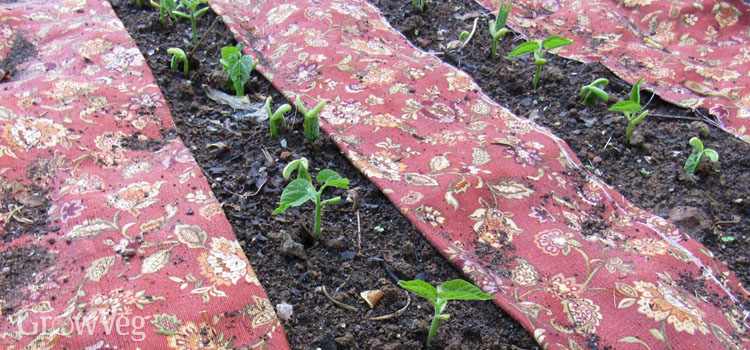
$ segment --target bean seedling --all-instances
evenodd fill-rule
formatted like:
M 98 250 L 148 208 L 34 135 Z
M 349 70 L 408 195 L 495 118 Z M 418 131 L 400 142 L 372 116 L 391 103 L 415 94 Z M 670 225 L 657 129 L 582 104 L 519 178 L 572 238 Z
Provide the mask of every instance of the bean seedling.
M 273 137 L 278 137 L 277 125 L 280 120 L 282 125 L 286 126 L 286 121 L 283 115 L 287 113 L 293 108 L 288 104 L 284 104 L 278 108 L 275 112 L 272 113 L 271 104 L 273 98 L 269 96 L 266 100 L 265 108 L 266 108 L 269 118 L 269 128 L 270 132 Z
M 244 95 L 244 87 L 249 79 L 251 74 L 257 63 L 252 56 L 242 54 L 243 43 L 239 43 L 235 46 L 229 46 L 222 48 L 221 53 L 222 57 L 220 61 L 225 71 L 229 71 L 229 79 L 232 81 L 236 96 L 240 97 Z
M 321 232 L 321 225 L 322 207 L 335 204 L 341 200 L 340 196 L 321 201 L 322 192 L 328 187 L 334 187 L 344 189 L 348 189 L 349 180 L 341 177 L 338 173 L 329 169 L 324 169 L 319 172 L 316 179 L 322 186 L 316 190 L 313 184 L 307 169 L 307 160 L 303 158 L 292 162 L 283 170 L 282 175 L 285 179 L 289 178 L 294 170 L 298 170 L 298 177 L 287 185 L 281 195 L 279 207 L 272 212 L 272 216 L 283 212 L 290 207 L 297 207 L 302 205 L 309 201 L 315 202 L 315 224 L 313 236 L 318 236 Z
M 491 54 L 491 59 L 496 57 L 497 48 L 499 40 L 503 38 L 509 31 L 505 26 L 511 7 L 512 2 L 510 1 L 506 2 L 501 3 L 495 20 L 489 22 L 490 28 L 490 33 L 493 39 L 493 42 Z
M 701 140 L 697 137 L 693 137 L 689 140 L 689 144 L 695 149 L 697 153 L 691 153 L 687 159 L 684 165 L 684 170 L 689 174 L 694 174 L 702 159 L 704 155 L 709 158 L 711 162 L 715 163 L 718 162 L 719 154 L 714 150 L 709 148 L 705 148 Z
M 507 57 L 511 58 L 529 53 L 533 53 L 535 59 L 536 71 L 533 80 L 533 89 L 536 89 L 539 79 L 541 73 L 542 65 L 548 61 L 543 56 L 550 50 L 575 43 L 573 41 L 558 35 L 550 35 L 540 43 L 537 41 L 527 41 L 517 46 Z
M 172 13 L 180 17 L 189 19 L 191 22 L 192 36 L 192 40 L 195 45 L 198 41 L 197 36 L 197 30 L 196 21 L 200 16 L 204 14 L 209 10 L 208 6 L 198 9 L 198 6 L 202 5 L 207 4 L 207 0 L 180 0 L 180 3 Z M 182 11 L 182 10 L 188 11 L 186 13 Z
M 186 55 L 184 51 L 180 48 L 169 48 L 167 51 L 168 53 L 173 55 L 171 61 L 171 66 L 170 64 L 172 70 L 177 70 L 178 66 L 179 60 L 182 60 L 184 68 L 183 67 L 184 76 L 189 78 L 189 69 L 188 60 Z
M 160 20 L 163 25 L 167 24 L 166 23 L 166 15 L 173 19 L 171 20 L 176 20 L 176 15 L 174 12 L 177 6 L 174 0 L 162 0 L 158 3 L 152 0 L 150 2 L 152 6 L 159 9 L 160 13 Z
M 632 87 L 629 100 L 620 101 L 610 107 L 608 111 L 618 111 L 622 112 L 628 121 L 625 137 L 625 141 L 629 144 L 630 139 L 634 126 L 640 123 L 648 114 L 648 110 L 641 112 L 643 108 L 640 103 L 640 87 L 643 79 L 639 79 Z
M 608 93 L 603 90 L 602 87 L 608 85 L 609 81 L 604 78 L 598 78 L 588 85 L 582 87 L 580 92 L 579 98 L 582 99 L 585 106 L 591 106 L 595 104 L 599 100 L 607 102 L 609 97 Z
M 454 279 L 443 283 L 435 287 L 428 283 L 421 280 L 399 281 L 398 285 L 428 300 L 434 307 L 434 313 L 427 339 L 427 343 L 434 337 L 440 320 L 447 320 L 451 316 L 448 314 L 443 314 L 449 300 L 489 300 L 494 299 L 494 297 L 481 291 L 481 290 L 469 282 L 459 279 Z
M 308 140 L 312 141 L 316 140 L 320 133 L 320 125 L 318 115 L 326 103 L 328 101 L 326 100 L 321 101 L 316 107 L 311 110 L 307 110 L 304 105 L 298 97 L 296 101 L 296 105 L 298 109 L 304 116 L 303 123 L 304 129 L 304 133 Z

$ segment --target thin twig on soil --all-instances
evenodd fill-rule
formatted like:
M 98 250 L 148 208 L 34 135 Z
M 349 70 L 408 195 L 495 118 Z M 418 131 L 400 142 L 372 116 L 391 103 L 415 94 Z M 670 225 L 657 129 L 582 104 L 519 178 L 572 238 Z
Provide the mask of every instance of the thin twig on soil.
M 736 219 L 732 221 L 718 221 L 714 223 L 711 227 L 712 231 L 716 226 L 725 225 L 734 225 L 739 223 L 741 221 L 738 219 Z
M 459 50 L 461 50 L 470 42 L 474 35 L 476 31 L 477 25 L 479 18 L 475 18 L 474 21 L 472 30 L 469 35 L 463 43 L 459 46 Z
M 359 222 L 359 210 L 357 210 L 357 255 L 362 249 L 362 227 Z
M 700 191 L 710 200 L 714 203 L 717 203 L 717 200 L 715 199 L 705 191 L 703 190 Z
M 410 297 L 409 292 L 405 291 L 405 292 L 407 296 L 407 301 L 406 305 L 402 308 L 393 313 L 381 316 L 373 317 L 369 319 L 375 321 L 386 320 L 395 317 L 396 317 L 404 313 L 410 304 Z
M 688 120 L 697 121 L 701 121 L 702 119 L 700 118 L 684 116 L 667 115 L 654 113 L 650 113 L 649 115 L 650 117 L 654 117 L 670 119 Z
M 332 302 L 336 305 L 351 311 L 359 311 L 356 307 L 343 303 L 332 298 L 327 291 L 325 286 L 322 286 L 321 288 L 324 295 Z
M 188 57 L 191 57 L 197 48 L 198 47 L 200 46 L 203 41 L 213 29 L 215 25 L 218 21 L 220 17 L 221 16 L 217 16 L 211 25 L 198 42 L 193 48 L 188 55 Z

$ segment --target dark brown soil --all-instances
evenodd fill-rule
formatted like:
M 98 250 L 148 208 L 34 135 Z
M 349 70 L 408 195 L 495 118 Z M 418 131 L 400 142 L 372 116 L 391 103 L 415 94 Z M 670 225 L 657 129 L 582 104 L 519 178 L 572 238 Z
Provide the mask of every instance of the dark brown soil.
M 38 246 L 11 248 L 0 253 L 0 296 L 0 306 L 2 310 L 2 314 L 6 315 L 13 312 L 13 309 L 23 295 L 24 287 L 31 285 L 37 280 L 38 272 L 42 271 L 53 264 L 55 259 L 46 248 Z
M 25 185 L 18 182 L 14 182 L 0 186 L 0 240 L 7 242 L 24 235 L 37 236 L 43 236 L 49 231 L 48 222 L 49 197 L 47 195 L 47 191 L 36 185 Z M 2 259 L 0 257 L 0 266 L 5 266 Z
M 0 82 L 11 78 L 16 73 L 16 67 L 28 59 L 37 56 L 37 51 L 33 44 L 27 40 L 20 34 L 15 37 L 11 48 L 7 55 L 4 59 L 0 59 Z
M 210 13 L 199 20 L 198 29 L 206 37 L 190 58 L 190 81 L 184 78 L 181 71 L 170 71 L 166 48 L 181 47 L 188 53 L 193 47 L 188 42 L 190 25 L 187 21 L 170 24 L 165 28 L 159 23 L 158 12 L 148 9 L 137 12 L 131 0 L 112 1 L 114 9 L 138 44 L 169 104 L 179 134 L 192 151 L 212 187 L 273 304 L 290 303 L 295 313 L 282 324 L 293 349 L 420 349 L 427 333 L 433 306 L 411 295 L 411 304 L 403 315 L 382 321 L 371 321 L 370 317 L 390 314 L 403 307 L 407 300 L 407 293 L 395 285 L 395 278 L 409 279 L 419 276 L 431 281 L 443 281 L 461 277 L 380 192 L 353 167 L 327 137 L 312 144 L 304 140 L 299 116 L 287 117 L 291 128 L 282 130 L 280 139 L 270 138 L 266 122 L 257 122 L 251 111 L 235 111 L 208 98 L 202 84 L 231 93 L 219 63 L 220 48 L 236 43 L 227 28 L 219 21 L 209 33 L 209 28 L 216 17 Z M 441 324 L 434 348 L 471 349 L 538 349 L 534 340 L 519 324 L 490 302 L 455 302 L 447 307 L 452 319 Z M 323 233 L 317 240 L 310 237 L 313 207 L 305 206 L 274 217 L 269 214 L 277 207 L 281 192 L 286 183 L 281 176 L 281 170 L 286 163 L 300 157 L 307 157 L 315 175 L 319 169 L 330 168 L 349 178 L 351 191 L 327 190 L 325 196 L 339 195 L 349 199 L 337 207 L 327 207 L 323 213 Z M 246 88 L 251 104 L 260 108 L 266 96 L 273 96 L 276 108 L 284 99 L 265 79 L 254 73 Z M 358 293 L 371 289 L 380 289 L 386 294 L 373 310 L 368 309 Z M 324 296 L 320 287 L 325 287 L 334 299 L 358 308 L 355 312 L 338 307 Z
M 427 51 L 441 52 L 465 30 L 470 32 L 475 18 L 479 18 L 476 35 L 463 50 L 448 50 L 441 57 L 474 77 L 485 92 L 515 113 L 533 120 L 549 128 L 571 146 L 586 167 L 622 193 L 639 207 L 669 219 L 685 232 L 704 244 L 731 268 L 745 285 L 750 285 L 749 257 L 745 248 L 750 242 L 750 162 L 750 145 L 712 126 L 707 112 L 682 109 L 667 103 L 645 91 L 641 92 L 641 99 L 648 102 L 649 117 L 635 127 L 630 146 L 625 145 L 624 135 L 627 122 L 623 117 L 606 109 L 614 102 L 627 98 L 631 87 L 598 63 L 584 64 L 550 55 L 541 75 L 538 90 L 530 89 L 535 67 L 529 54 L 514 60 L 503 58 L 525 39 L 510 33 L 499 43 L 497 59 L 490 60 L 491 38 L 487 29 L 494 16 L 471 0 L 449 0 L 428 2 L 425 12 L 419 12 L 406 2 L 394 0 L 373 0 L 393 26 L 402 33 L 415 45 Z M 696 175 L 687 175 L 683 169 L 684 162 L 692 150 L 687 141 L 694 136 L 700 137 L 706 146 L 715 149 L 720 155 L 720 164 L 701 167 Z M 609 79 L 610 102 L 587 107 L 578 99 L 581 87 L 601 77 Z

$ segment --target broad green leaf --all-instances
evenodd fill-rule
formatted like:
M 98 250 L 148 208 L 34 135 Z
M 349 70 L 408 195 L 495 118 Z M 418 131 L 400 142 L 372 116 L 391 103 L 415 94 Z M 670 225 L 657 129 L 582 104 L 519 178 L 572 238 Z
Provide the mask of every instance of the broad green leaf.
M 244 86 L 247 82 L 256 64 L 251 56 L 247 55 L 243 55 L 240 57 L 234 55 L 229 58 L 228 63 L 229 77 L 233 82 L 237 97 L 244 95 Z
M 542 46 L 538 42 L 534 41 L 527 41 L 517 46 L 507 57 L 510 58 L 540 50 Z
M 700 156 L 699 153 L 694 153 L 689 155 L 684 166 L 684 170 L 689 174 L 694 174 L 700 160 Z
M 704 146 L 702 142 L 699 138 L 695 137 L 692 137 L 689 141 L 689 145 L 691 145 L 695 150 L 699 152 L 704 150 Z
M 711 149 L 705 149 L 704 151 L 704 155 L 708 157 L 712 162 L 716 163 L 718 160 L 719 156 L 717 152 L 715 150 Z
M 542 46 L 548 50 L 549 50 L 569 45 L 574 43 L 574 41 L 568 39 L 561 36 L 555 35 L 550 35 L 542 42 Z
M 277 214 L 284 211 L 289 207 L 294 207 L 299 206 L 316 197 L 317 193 L 311 183 L 304 179 L 295 179 L 287 185 L 282 194 L 280 200 L 280 205 L 272 214 Z
M 341 177 L 339 174 L 332 170 L 328 169 L 325 169 L 318 173 L 316 179 L 324 185 L 321 187 L 326 187 L 330 186 L 344 189 L 348 189 L 349 180 Z
M 617 102 L 613 105 L 607 110 L 612 111 L 630 112 L 632 113 L 639 112 L 642 108 L 639 104 L 630 100 L 625 100 Z
M 316 178 L 318 182 L 323 183 L 325 183 L 332 180 L 341 179 L 342 177 L 336 172 L 330 169 L 322 169 L 318 174 Z
M 640 87 L 642 83 L 642 78 L 638 78 L 640 79 L 635 83 L 631 89 L 630 98 L 630 100 L 638 104 L 640 104 Z
M 241 52 L 241 49 L 243 45 L 242 43 L 238 43 L 237 46 L 229 46 L 222 48 L 221 53 L 223 69 L 225 70 L 228 69 L 228 64 L 232 56 L 239 56 Z
M 489 300 L 494 299 L 494 297 L 481 291 L 482 290 L 467 281 L 460 279 L 455 279 L 450 281 L 446 281 L 437 288 L 438 292 L 438 299 L 445 300 Z
M 433 286 L 426 282 L 419 280 L 414 280 L 408 281 L 400 280 L 398 283 L 399 286 L 420 296 L 421 296 L 431 302 L 433 305 L 437 303 L 437 289 Z

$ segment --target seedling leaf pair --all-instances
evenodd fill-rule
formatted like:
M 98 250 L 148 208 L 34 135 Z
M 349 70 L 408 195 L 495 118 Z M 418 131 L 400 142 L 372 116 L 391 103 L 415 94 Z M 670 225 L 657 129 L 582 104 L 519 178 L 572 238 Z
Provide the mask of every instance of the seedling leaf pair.
M 235 46 L 230 46 L 222 48 L 221 53 L 222 57 L 220 61 L 224 70 L 229 72 L 229 79 L 232 81 L 236 96 L 240 97 L 244 95 L 244 87 L 249 79 L 252 72 L 255 68 L 257 63 L 252 56 L 242 54 L 243 43 L 239 43 Z
M 440 320 L 444 320 L 449 318 L 449 314 L 443 314 L 449 300 L 490 300 L 495 298 L 484 292 L 469 282 L 459 279 L 454 279 L 440 284 L 437 288 L 426 282 L 420 280 L 402 281 L 397 282 L 400 286 L 428 300 L 434 307 L 434 314 L 427 340 L 428 341 L 434 337 Z
M 300 158 L 287 165 L 281 175 L 287 180 L 295 170 L 298 170 L 298 177 L 287 185 L 283 191 L 280 200 L 280 205 L 272 212 L 272 216 L 285 211 L 290 207 L 297 207 L 302 205 L 309 201 L 314 201 L 316 210 L 315 215 L 315 226 L 313 235 L 316 236 L 321 233 L 322 207 L 338 203 L 342 198 L 339 196 L 325 200 L 321 200 L 322 192 L 328 187 L 334 187 L 344 189 L 348 189 L 349 180 L 341 177 L 338 173 L 332 170 L 328 169 L 321 170 L 316 177 L 317 182 L 322 184 L 320 188 L 316 190 L 313 184 L 307 168 L 308 163 L 306 158 Z
M 640 103 L 640 87 L 643 80 L 639 79 L 633 86 L 630 93 L 630 99 L 617 102 L 609 108 L 609 111 L 618 111 L 622 112 L 628 121 L 625 137 L 625 141 L 629 144 L 630 139 L 634 126 L 640 123 L 648 114 L 648 110 L 641 112 L 643 108 Z
M 693 153 L 689 155 L 684 166 L 684 170 L 689 174 L 694 174 L 701 161 L 704 156 L 708 157 L 710 161 L 714 163 L 718 162 L 719 154 L 714 150 L 709 148 L 705 148 L 701 140 L 697 137 L 693 137 L 689 140 L 689 144 L 695 149 L 697 153 Z
M 536 89 L 541 72 L 542 66 L 547 60 L 543 58 L 548 51 L 557 48 L 569 45 L 574 43 L 573 41 L 558 35 L 550 35 L 540 43 L 537 41 L 527 41 L 517 46 L 507 57 L 511 58 L 526 54 L 533 53 L 535 58 L 536 70 L 533 81 L 533 89 Z

